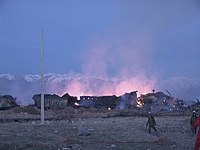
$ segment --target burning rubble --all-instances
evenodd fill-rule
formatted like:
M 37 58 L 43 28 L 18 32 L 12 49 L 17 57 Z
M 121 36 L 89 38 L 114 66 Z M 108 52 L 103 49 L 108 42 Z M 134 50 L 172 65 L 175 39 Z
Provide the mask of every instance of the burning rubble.
M 166 95 L 162 92 L 155 92 L 157 93 L 152 92 L 154 93 L 143 94 L 139 97 L 137 99 L 137 107 L 138 107 L 144 110 L 149 111 L 159 112 L 162 111 L 172 111 L 173 107 L 174 109 L 175 103 L 174 98 L 170 96 Z
M 123 95 L 118 97 L 118 102 L 117 109 L 121 109 L 120 110 L 129 108 L 134 107 L 138 104 L 136 104 L 137 102 L 137 91 L 134 91 L 130 93 L 126 93 Z
M 45 108 L 54 109 L 62 109 L 71 106 L 75 108 L 83 107 L 86 108 L 91 108 L 113 110 L 113 109 L 118 110 L 127 110 L 125 109 L 134 110 L 141 110 L 145 112 L 151 111 L 156 113 L 161 112 L 180 112 L 192 110 L 196 110 L 196 111 L 200 110 L 200 102 L 197 103 L 189 106 L 182 100 L 173 98 L 171 94 L 167 95 L 162 92 L 155 92 L 155 90 L 151 92 L 153 93 L 142 94 L 138 97 L 137 95 L 137 91 L 129 92 L 131 93 L 126 93 L 118 97 L 114 95 L 110 96 L 80 96 L 80 100 L 76 97 L 71 96 L 67 93 L 65 94 L 61 97 L 57 95 L 55 95 L 45 94 Z M 40 94 L 38 94 L 33 96 L 34 102 L 35 100 L 35 105 L 40 108 Z
M 120 110 L 129 109 L 142 110 L 146 112 L 150 111 L 157 112 L 168 112 L 183 111 L 188 110 L 191 108 L 185 104 L 183 100 L 175 99 L 171 96 L 167 95 L 162 92 L 157 92 L 153 91 L 153 93 L 141 94 L 138 98 L 137 93 L 137 91 L 132 91 L 134 92 L 126 93 L 118 97 L 114 95 L 112 96 L 80 96 L 80 100 L 77 99 L 77 97 L 70 96 L 68 93 L 65 94 L 61 97 L 57 95 L 55 95 L 45 94 L 45 108 L 54 109 L 60 109 L 64 108 L 68 106 L 71 106 L 75 108 L 83 107 L 85 108 L 89 108 L 91 107 L 99 109 L 106 109 L 110 110 L 113 109 Z M 40 94 L 36 95 L 34 95 L 33 98 L 37 107 L 40 107 Z
M 109 110 L 107 111 L 114 110 L 134 110 L 134 112 L 141 112 L 145 113 L 151 111 L 156 113 L 161 112 L 181 112 L 192 111 L 194 110 L 199 111 L 200 109 L 200 103 L 198 100 L 197 103 L 191 105 L 187 105 L 184 101 L 176 98 L 176 100 L 169 92 L 169 95 L 167 95 L 162 92 L 158 92 L 152 91 L 152 93 L 142 94 L 139 96 L 137 95 L 137 91 L 133 91 L 133 92 L 122 94 L 124 95 L 118 96 L 114 95 L 110 96 L 80 96 L 80 99 L 76 97 L 72 96 L 67 93 L 62 96 L 59 96 L 55 94 L 45 94 L 44 96 L 45 104 L 44 102 L 45 109 L 64 109 L 68 107 L 76 108 L 77 109 L 81 107 L 86 108 L 91 108 Z M 14 98 L 7 96 L 1 96 L 0 99 L 1 109 L 3 109 L 8 106 L 9 108 L 17 106 L 17 105 Z M 41 94 L 35 94 L 34 96 L 33 94 L 34 105 L 39 108 L 41 107 Z
M 156 113 L 159 112 L 184 112 L 188 110 L 192 110 L 190 106 L 187 105 L 184 101 L 177 98 L 176 99 L 171 96 L 171 93 L 170 96 L 166 95 L 162 92 L 155 92 L 157 93 L 152 92 L 154 93 L 143 94 L 139 97 L 137 99 L 137 107 L 142 109 L 143 110 L 147 112 L 150 111 L 152 111 Z M 197 110 L 196 108 L 195 110 Z
M 88 108 L 90 107 L 112 110 L 110 109 L 122 110 L 127 109 L 142 110 L 145 112 L 151 111 L 156 112 L 170 112 L 185 111 L 190 109 L 184 102 L 183 100 L 175 99 L 171 96 L 167 95 L 162 92 L 157 92 L 153 91 L 153 93 L 149 93 L 140 95 L 140 97 L 137 97 L 137 91 L 132 91 L 134 92 L 126 93 L 118 97 L 114 95 L 112 96 L 98 96 L 100 97 L 94 96 L 81 96 L 80 99 L 76 105 L 80 107 L 84 107 Z

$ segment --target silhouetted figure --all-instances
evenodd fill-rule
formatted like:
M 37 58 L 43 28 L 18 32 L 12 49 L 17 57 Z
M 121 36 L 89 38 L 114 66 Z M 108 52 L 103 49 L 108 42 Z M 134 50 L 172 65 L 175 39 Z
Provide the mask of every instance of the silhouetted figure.
M 198 117 L 197 116 L 196 112 L 194 111 L 193 111 L 191 116 L 190 123 L 192 129 L 192 133 L 195 134 L 196 134 L 197 130 L 197 128 L 192 128 L 194 125 Z
M 150 135 L 151 131 L 151 127 L 152 128 L 157 132 L 156 127 L 155 128 L 156 123 L 154 118 L 152 114 L 151 113 L 150 111 L 148 114 L 148 120 L 146 124 L 146 127 L 148 127 L 148 131 Z

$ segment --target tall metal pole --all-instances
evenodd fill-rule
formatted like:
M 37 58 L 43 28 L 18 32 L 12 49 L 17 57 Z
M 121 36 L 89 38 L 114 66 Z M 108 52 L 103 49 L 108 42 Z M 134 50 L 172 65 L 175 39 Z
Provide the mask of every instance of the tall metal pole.
M 44 77 L 44 50 L 43 35 L 43 30 L 42 28 L 41 35 L 41 124 L 44 124 L 44 85 L 43 81 Z
M 3 72 L 3 64 L 2 66 L 3 60 L 2 62 L 3 59 L 3 19 L 1 19 L 2 17 L 0 12 L 0 20 L 2 23 L 0 23 L 0 76 Z M 0 89 L 2 92 L 2 81 L 0 78 Z M 1 92 L 0 94 L 2 94 Z

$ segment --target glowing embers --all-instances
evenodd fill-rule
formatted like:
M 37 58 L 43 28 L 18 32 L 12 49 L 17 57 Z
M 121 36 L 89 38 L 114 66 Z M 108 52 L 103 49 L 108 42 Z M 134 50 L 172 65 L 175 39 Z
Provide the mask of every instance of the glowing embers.
M 79 106 L 80 106 L 80 104 L 76 102 L 75 101 L 74 105 Z
M 143 106 L 143 102 L 139 99 L 137 99 L 136 102 L 136 106 L 140 108 Z
M 77 99 L 80 100 L 81 96 L 83 96 L 83 91 Z

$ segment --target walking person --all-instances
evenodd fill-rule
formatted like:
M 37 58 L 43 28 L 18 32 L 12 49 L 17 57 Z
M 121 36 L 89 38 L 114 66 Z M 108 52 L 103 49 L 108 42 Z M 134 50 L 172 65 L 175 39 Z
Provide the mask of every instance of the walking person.
M 146 125 L 146 129 L 148 126 L 148 131 L 150 135 L 151 131 L 151 128 L 153 128 L 155 132 L 157 132 L 156 127 L 155 128 L 156 124 L 155 119 L 151 113 L 150 111 L 148 114 L 148 119 Z
M 193 128 L 194 125 L 198 117 L 197 116 L 197 115 L 195 111 L 193 111 L 190 119 L 190 123 L 193 135 L 194 134 L 196 134 L 197 130 L 197 128 Z

